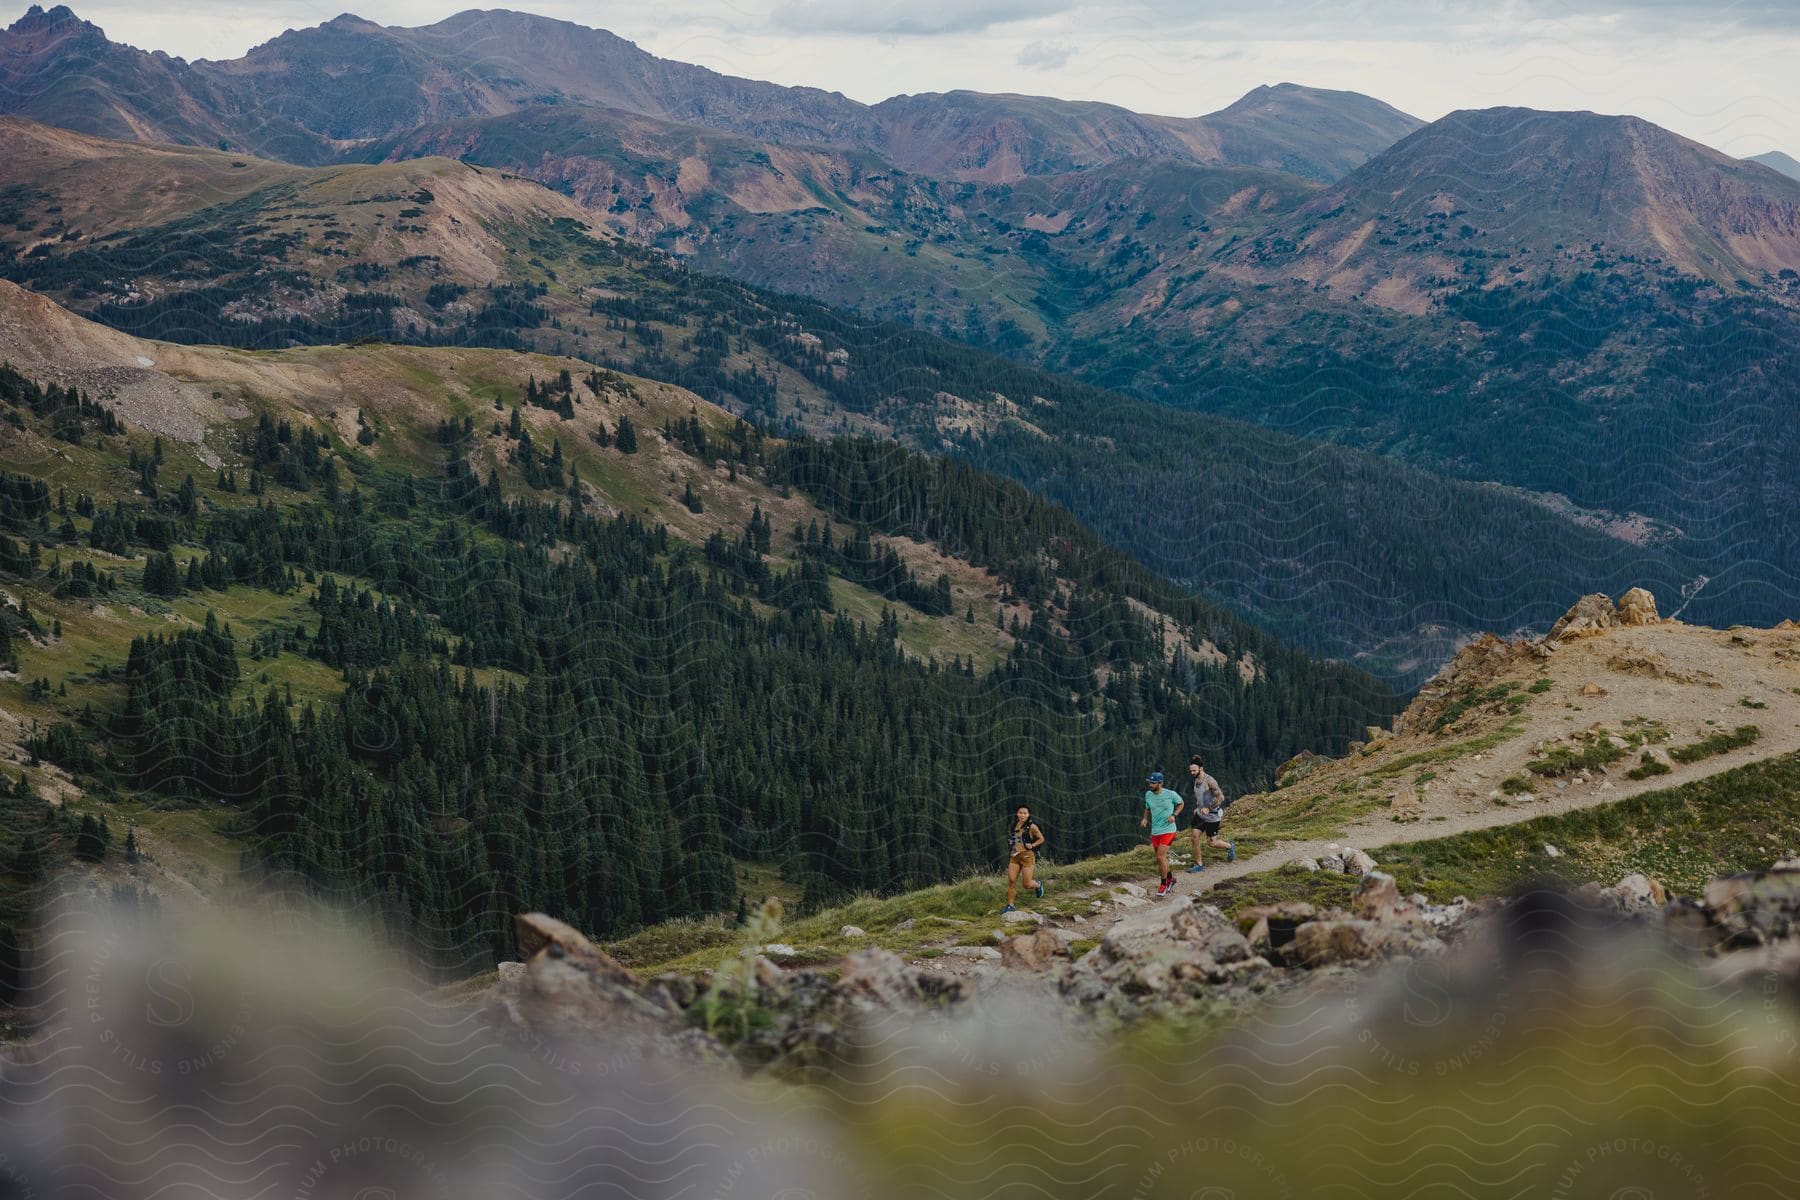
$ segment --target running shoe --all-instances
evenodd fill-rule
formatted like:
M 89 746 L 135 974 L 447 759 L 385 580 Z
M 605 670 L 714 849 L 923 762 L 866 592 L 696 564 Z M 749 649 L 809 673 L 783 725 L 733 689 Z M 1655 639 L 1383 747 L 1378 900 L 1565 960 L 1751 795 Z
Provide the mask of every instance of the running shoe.
M 1037 898 L 1042 899 L 1046 890 L 1042 881 L 1037 881 L 1035 887 L 1036 894 Z
M 1173 885 L 1173 881 L 1172 877 L 1165 877 L 1159 884 L 1156 894 L 1159 898 L 1166 895 L 1171 889 Z
M 1231 842 L 1228 847 L 1227 856 L 1227 862 L 1234 862 L 1236 857 L 1236 849 L 1235 842 Z
M 1008 904 L 1001 911 L 1001 915 L 1015 912 L 1016 908 L 1014 905 Z
M 1187 873 L 1196 873 L 1204 870 L 1204 863 L 1195 863 L 1187 868 Z

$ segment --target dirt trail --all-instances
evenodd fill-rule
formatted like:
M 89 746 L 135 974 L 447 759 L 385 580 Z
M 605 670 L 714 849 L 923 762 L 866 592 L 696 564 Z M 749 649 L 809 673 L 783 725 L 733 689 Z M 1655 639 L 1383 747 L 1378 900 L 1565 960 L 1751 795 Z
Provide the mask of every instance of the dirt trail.
M 1177 887 L 1169 898 L 1202 897 L 1221 881 L 1280 867 L 1296 859 L 1322 856 L 1333 842 L 1373 852 L 1379 846 L 1427 840 L 1569 812 L 1688 783 L 1756 761 L 1800 751 L 1800 628 L 1719 630 L 1667 621 L 1653 625 L 1614 628 L 1556 645 L 1542 658 L 1523 643 L 1511 644 L 1438 695 L 1437 709 L 1461 690 L 1516 684 L 1510 695 L 1525 697 L 1516 713 L 1503 701 L 1474 708 L 1442 733 L 1429 728 L 1432 705 L 1423 697 L 1407 713 L 1421 727 L 1377 740 L 1359 752 L 1323 764 L 1298 784 L 1246 800 L 1227 813 L 1226 836 L 1249 836 L 1295 807 L 1359 790 L 1388 811 L 1347 820 L 1326 837 L 1285 839 L 1228 864 L 1221 851 L 1208 850 L 1204 872 L 1187 874 L 1188 836 L 1178 839 Z M 1642 753 L 1635 748 L 1604 771 L 1550 781 L 1527 775 L 1526 763 L 1543 757 L 1547 745 L 1598 725 L 1610 730 L 1659 728 L 1667 733 L 1660 747 L 1679 746 L 1747 724 L 1762 731 L 1754 744 L 1688 764 L 1673 763 L 1669 773 L 1638 781 L 1624 777 Z M 1083 938 L 1096 938 L 1122 923 L 1163 921 L 1165 902 L 1136 903 L 1133 896 L 1073 924 Z M 1012 976 L 992 960 L 925 960 L 946 973 L 993 980 Z M 1111 895 L 1115 886 L 1083 883 L 1059 897 L 1086 901 Z M 1531 796 L 1503 794 L 1500 783 L 1515 776 L 1530 777 L 1537 791 Z M 1071 918 L 1048 918 L 1045 925 L 1072 927 Z M 1543 678 L 1551 682 L 1539 693 L 1526 690 Z

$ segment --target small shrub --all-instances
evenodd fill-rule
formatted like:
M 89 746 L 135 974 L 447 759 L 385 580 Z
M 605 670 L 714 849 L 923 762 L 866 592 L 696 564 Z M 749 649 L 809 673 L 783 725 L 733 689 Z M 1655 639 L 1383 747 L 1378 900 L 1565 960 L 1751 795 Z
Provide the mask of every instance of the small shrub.
M 1517 684 L 1509 681 L 1481 689 L 1472 689 L 1458 697 L 1444 712 L 1433 725 L 1433 731 L 1443 731 L 1458 721 L 1472 709 L 1487 704 L 1496 703 L 1506 699 L 1516 688 Z
M 1570 747 L 1557 747 L 1542 759 L 1529 762 L 1526 767 L 1529 772 L 1548 778 L 1575 773 L 1582 770 L 1593 770 L 1617 761 L 1626 752 L 1603 739 L 1596 739 L 1588 742 L 1578 749 Z
M 1759 727 L 1752 725 L 1738 727 L 1729 733 L 1717 733 L 1691 744 L 1673 749 L 1668 753 L 1676 762 L 1688 764 L 1753 744 L 1761 736 Z

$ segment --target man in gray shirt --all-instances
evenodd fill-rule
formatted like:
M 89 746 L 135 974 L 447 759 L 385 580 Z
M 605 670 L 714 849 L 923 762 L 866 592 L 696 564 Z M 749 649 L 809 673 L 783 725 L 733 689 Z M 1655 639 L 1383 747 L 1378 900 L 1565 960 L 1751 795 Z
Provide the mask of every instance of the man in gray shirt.
M 1194 862 L 1188 869 L 1189 873 L 1201 871 L 1204 866 L 1202 859 L 1202 837 L 1214 848 L 1225 850 L 1228 863 L 1235 860 L 1235 842 L 1226 841 L 1220 836 L 1223 813 L 1228 803 L 1220 786 L 1214 777 L 1205 771 L 1202 757 L 1196 754 L 1191 757 L 1189 772 L 1193 783 L 1194 815 L 1191 833 Z

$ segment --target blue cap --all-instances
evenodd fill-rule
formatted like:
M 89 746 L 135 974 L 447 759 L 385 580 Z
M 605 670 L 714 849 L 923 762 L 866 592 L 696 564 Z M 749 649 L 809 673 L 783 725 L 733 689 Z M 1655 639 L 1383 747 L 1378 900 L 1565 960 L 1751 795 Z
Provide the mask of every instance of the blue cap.
M 1160 783 L 1164 782 L 1164 776 L 1162 772 L 1158 771 L 1150 774 L 1145 781 L 1148 783 Z

